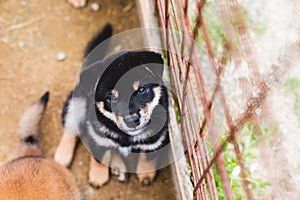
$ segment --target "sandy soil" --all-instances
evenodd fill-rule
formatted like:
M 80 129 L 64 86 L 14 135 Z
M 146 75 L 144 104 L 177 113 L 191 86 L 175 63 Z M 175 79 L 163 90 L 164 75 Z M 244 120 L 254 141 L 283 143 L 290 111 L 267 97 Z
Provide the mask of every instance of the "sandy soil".
M 139 27 L 136 8 L 133 1 L 127 0 L 98 0 L 101 8 L 98 12 L 90 11 L 91 0 L 88 6 L 83 9 L 73 9 L 66 1 L 58 0 L 45 0 L 41 1 L 29 0 L 9 0 L 0 2 L 0 90 L 0 164 L 15 157 L 18 140 L 16 134 L 16 130 L 19 118 L 25 108 L 33 102 L 46 91 L 50 91 L 50 100 L 41 128 L 41 137 L 45 156 L 52 157 L 62 134 L 62 126 L 60 121 L 61 109 L 64 99 L 73 86 L 75 81 L 76 75 L 81 66 L 82 53 L 87 41 L 108 22 L 112 24 L 116 33 L 133 28 Z M 170 168 L 162 169 L 153 186 L 147 187 L 141 187 L 135 176 L 131 176 L 129 184 L 119 183 L 116 179 L 112 178 L 109 183 L 102 188 L 96 190 L 88 185 L 87 178 L 89 154 L 81 143 L 76 150 L 76 155 L 71 168 L 84 199 L 175 199 L 174 189 L 172 184 Z M 65 52 L 67 57 L 63 62 L 56 61 L 56 54 L 61 51 Z

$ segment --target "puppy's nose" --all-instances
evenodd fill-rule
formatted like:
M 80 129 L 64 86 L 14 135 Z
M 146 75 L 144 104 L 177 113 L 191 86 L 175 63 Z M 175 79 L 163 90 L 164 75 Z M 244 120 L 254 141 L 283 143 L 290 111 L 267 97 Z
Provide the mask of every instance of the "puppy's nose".
M 135 115 L 129 115 L 124 117 L 124 120 L 128 127 L 134 127 L 139 125 L 140 123 L 140 117 L 138 115 L 134 114 Z

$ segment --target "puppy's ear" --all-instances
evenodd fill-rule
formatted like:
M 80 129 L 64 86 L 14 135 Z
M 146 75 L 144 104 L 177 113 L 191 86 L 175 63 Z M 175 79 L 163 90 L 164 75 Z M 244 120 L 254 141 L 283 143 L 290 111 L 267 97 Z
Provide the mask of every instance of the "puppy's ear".
M 142 62 L 155 74 L 159 77 L 162 77 L 164 68 L 164 63 L 161 54 L 149 51 L 142 51 L 141 54 Z M 149 65 L 146 64 L 149 63 Z
M 84 92 L 86 94 L 90 97 L 94 96 L 94 90 L 96 86 L 97 82 L 101 77 L 106 69 L 117 59 L 124 54 L 125 54 L 129 51 L 122 51 L 115 54 L 113 54 L 101 60 L 99 60 L 97 52 L 93 52 L 89 54 L 89 55 L 84 62 L 83 66 L 88 66 L 81 71 L 80 76 L 79 84 L 81 88 Z
M 103 71 L 101 62 L 97 62 L 93 64 L 86 68 L 80 73 L 79 84 L 81 88 L 86 95 L 90 97 L 94 96 L 94 89 L 97 81 L 100 76 L 102 75 Z

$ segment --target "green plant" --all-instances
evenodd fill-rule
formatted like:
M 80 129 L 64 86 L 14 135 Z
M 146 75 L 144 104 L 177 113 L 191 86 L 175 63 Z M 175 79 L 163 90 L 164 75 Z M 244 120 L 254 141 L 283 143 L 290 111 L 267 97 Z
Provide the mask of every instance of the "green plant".
M 300 79 L 294 78 L 289 78 L 291 79 L 287 79 L 283 85 L 286 91 L 294 95 L 295 99 L 294 108 L 297 114 L 299 115 L 300 113 Z
M 208 33 L 211 39 L 213 50 L 215 54 L 218 59 L 222 56 L 223 49 L 227 42 L 227 37 L 225 33 L 223 24 L 221 19 L 220 12 L 215 0 L 206 2 L 203 12 L 203 16 L 208 30 Z M 264 23 L 258 17 L 254 18 L 249 15 L 246 9 L 242 5 L 241 10 L 243 11 L 239 19 L 232 17 L 234 16 L 229 16 L 229 20 L 232 25 L 236 30 L 238 28 L 238 24 L 240 21 L 244 24 L 246 29 L 250 30 L 250 31 L 258 34 L 262 34 L 266 31 L 266 27 Z M 199 34 L 196 40 L 202 48 L 202 49 L 206 49 L 204 40 L 201 29 L 199 30 Z M 240 42 L 239 34 L 233 32 L 231 37 L 232 37 L 234 43 L 238 46 Z M 196 21 L 196 16 L 192 16 L 192 27 L 194 28 Z
M 205 5 L 203 12 L 203 16 L 207 26 L 208 32 L 212 40 L 213 50 L 216 54 L 216 55 L 221 54 L 222 47 L 226 44 L 226 38 L 222 22 L 221 21 L 220 16 L 216 13 L 219 13 L 215 2 L 207 2 Z M 199 28 L 199 34 L 197 39 L 196 39 L 200 46 L 203 47 L 202 49 L 206 50 L 206 46 L 204 40 L 201 30 Z M 196 21 L 196 19 L 195 19 L 191 21 Z
M 238 134 L 238 141 L 241 147 L 243 154 L 243 160 L 246 167 L 246 172 L 248 175 L 248 181 L 251 186 L 251 190 L 258 196 L 262 196 L 265 194 L 267 187 L 269 183 L 261 179 L 253 177 L 253 172 L 255 171 L 252 166 L 256 163 L 258 153 L 256 146 L 261 142 L 265 142 L 268 137 L 277 130 L 277 125 L 267 127 L 262 124 L 258 124 L 248 123 L 244 127 Z M 234 147 L 232 143 L 228 143 L 223 153 L 224 158 L 227 172 L 229 176 L 230 181 L 234 199 L 244 199 L 243 190 L 240 175 L 240 168 L 237 163 L 236 156 L 234 151 Z M 217 170 L 215 165 L 213 171 L 214 172 L 215 180 L 219 197 L 219 199 L 225 199 L 221 181 Z M 224 142 L 226 137 L 224 136 L 219 139 Z

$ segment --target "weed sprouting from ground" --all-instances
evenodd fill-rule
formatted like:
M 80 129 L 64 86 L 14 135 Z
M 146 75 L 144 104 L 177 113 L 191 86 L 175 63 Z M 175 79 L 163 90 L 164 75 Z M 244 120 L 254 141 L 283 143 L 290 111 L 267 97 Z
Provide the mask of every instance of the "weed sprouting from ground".
M 238 139 L 240 146 L 241 152 L 243 152 L 243 160 L 247 169 L 248 178 L 249 186 L 252 190 L 257 198 L 265 195 L 268 187 L 271 184 L 267 182 L 258 177 L 256 172 L 259 167 L 258 160 L 258 153 L 257 147 L 259 144 L 267 142 L 267 140 L 277 129 L 277 125 L 267 127 L 262 124 L 258 124 L 248 123 L 239 133 Z M 236 156 L 234 152 L 234 147 L 232 143 L 228 143 L 223 153 L 224 158 L 227 172 L 229 177 L 234 198 L 235 199 L 241 200 L 245 198 L 244 195 L 241 181 L 241 177 L 239 175 L 241 171 L 241 167 L 237 163 Z M 221 180 L 218 174 L 217 168 L 218 167 L 214 166 L 213 170 L 218 193 L 220 199 L 226 199 L 223 190 Z M 221 137 L 220 140 L 224 141 L 226 137 Z
M 283 88 L 288 92 L 292 94 L 295 98 L 294 105 L 294 109 L 299 116 L 300 116 L 300 80 L 296 78 L 291 78 L 287 80 L 286 80 L 284 84 L 283 83 Z

